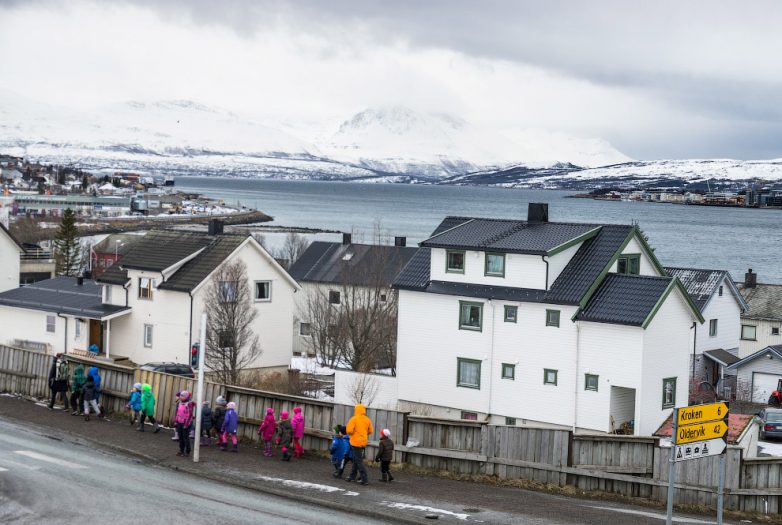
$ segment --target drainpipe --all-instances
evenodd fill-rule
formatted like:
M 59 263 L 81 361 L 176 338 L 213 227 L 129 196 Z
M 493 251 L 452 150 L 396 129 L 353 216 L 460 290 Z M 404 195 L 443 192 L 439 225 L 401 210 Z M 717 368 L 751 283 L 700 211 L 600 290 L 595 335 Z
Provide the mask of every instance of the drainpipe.
M 490 419 L 492 412 L 493 388 L 494 371 L 493 369 L 494 359 L 493 361 L 494 349 L 495 317 L 495 306 L 492 300 L 488 299 L 491 306 L 491 316 L 492 322 L 491 329 L 489 373 L 489 398 L 487 414 L 488 414 L 488 422 L 491 423 Z
M 549 262 L 546 258 L 546 254 L 541 256 L 543 262 L 546 264 L 545 283 L 545 290 L 548 290 L 549 272 Z
M 697 321 L 694 321 L 692 325 L 693 331 L 694 329 L 693 344 L 692 369 L 692 378 L 693 384 L 695 381 L 695 374 L 696 354 L 697 332 Z
M 64 339 L 64 349 L 62 353 L 67 354 L 68 329 L 68 317 L 64 316 L 57 312 L 57 316 L 64 319 L 65 320 Z
M 577 427 L 578 405 L 579 381 L 579 369 L 580 347 L 580 322 L 575 320 L 576 328 L 576 345 L 575 368 L 574 394 L 573 419 L 573 426 L 572 431 L 574 435 Z
M 190 305 L 189 324 L 188 333 L 189 339 L 189 343 L 187 351 L 187 355 L 190 356 L 190 352 L 192 348 L 193 344 L 192 338 L 193 316 L 193 296 L 192 292 L 189 293 L 190 299 Z

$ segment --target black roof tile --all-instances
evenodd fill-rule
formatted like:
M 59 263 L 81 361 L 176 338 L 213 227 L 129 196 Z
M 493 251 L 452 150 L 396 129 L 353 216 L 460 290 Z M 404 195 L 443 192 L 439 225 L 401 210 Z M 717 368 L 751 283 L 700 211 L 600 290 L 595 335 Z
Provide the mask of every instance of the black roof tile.
M 167 231 L 153 230 L 146 234 L 143 239 L 135 243 L 132 250 L 120 259 L 119 263 L 123 268 L 156 271 L 161 271 L 192 255 L 207 246 L 213 241 L 214 237 L 200 233 L 176 231 Z
M 403 247 L 388 245 L 345 244 L 339 243 L 313 242 L 291 268 L 290 273 L 297 281 L 306 282 L 364 285 L 381 284 L 390 285 L 405 266 L 416 253 L 418 249 L 414 247 Z
M 52 279 L 37 282 L 31 285 L 0 293 L 0 305 L 21 308 L 86 317 L 92 319 L 101 319 L 130 309 L 123 306 L 108 305 L 102 303 L 102 290 L 100 286 L 88 279 L 84 279 L 82 285 L 78 285 L 77 278 L 71 277 L 57 277 Z
M 682 283 L 695 304 L 702 311 L 709 299 L 716 290 L 719 284 L 727 273 L 725 270 L 713 270 L 689 268 L 682 268 L 666 267 L 665 270 L 667 274 L 673 277 L 678 277 Z
M 673 277 L 664 277 L 614 274 L 608 274 L 594 293 L 585 307 L 578 313 L 577 320 L 641 326 L 655 307 L 673 280 Z
M 159 289 L 165 289 L 186 292 L 190 292 L 212 273 L 220 264 L 244 242 L 249 237 L 240 235 L 221 234 L 216 236 L 210 237 L 211 241 L 197 256 L 187 262 L 168 279 L 159 285 Z
M 419 248 L 414 255 L 396 277 L 393 284 L 395 288 L 413 290 L 424 290 L 428 286 L 430 279 L 431 251 L 429 248 Z

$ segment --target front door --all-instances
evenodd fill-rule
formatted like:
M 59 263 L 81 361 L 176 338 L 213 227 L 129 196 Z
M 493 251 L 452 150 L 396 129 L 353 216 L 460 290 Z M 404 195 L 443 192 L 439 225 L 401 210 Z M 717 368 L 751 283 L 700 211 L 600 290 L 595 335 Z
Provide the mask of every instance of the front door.
M 98 346 L 99 350 L 102 350 L 101 331 L 101 322 L 97 320 L 91 319 L 89 322 L 89 346 L 94 344 Z

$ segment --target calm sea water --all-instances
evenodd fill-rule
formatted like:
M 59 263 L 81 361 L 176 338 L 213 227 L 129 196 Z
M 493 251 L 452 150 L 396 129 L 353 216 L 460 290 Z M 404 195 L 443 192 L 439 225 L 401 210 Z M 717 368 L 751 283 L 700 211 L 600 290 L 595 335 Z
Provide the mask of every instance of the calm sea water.
M 455 215 L 504 218 L 526 218 L 528 202 L 548 202 L 550 221 L 565 221 L 627 224 L 636 220 L 649 237 L 656 254 L 664 265 L 726 269 L 739 280 L 749 267 L 758 273 L 760 282 L 782 282 L 782 210 L 724 208 L 631 202 L 612 202 L 565 198 L 572 192 L 551 190 L 529 190 L 482 187 L 431 186 L 303 181 L 279 181 L 223 178 L 177 177 L 177 188 L 196 191 L 212 197 L 258 209 L 274 217 L 274 224 L 360 232 L 369 240 L 377 223 L 391 235 L 407 235 L 409 243 L 424 240 L 446 215 Z

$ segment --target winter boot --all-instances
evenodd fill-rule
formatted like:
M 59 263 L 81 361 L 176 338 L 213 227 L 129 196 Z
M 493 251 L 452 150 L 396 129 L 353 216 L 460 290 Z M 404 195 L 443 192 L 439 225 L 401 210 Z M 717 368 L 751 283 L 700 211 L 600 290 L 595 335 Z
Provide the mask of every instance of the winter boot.
M 231 452 L 234 453 L 238 453 L 238 445 L 233 443 Z
M 383 472 L 379 481 L 384 482 L 390 481 L 388 479 L 387 473 Z
M 173 441 L 177 441 L 179 440 L 179 436 L 177 431 L 175 430 L 172 438 L 170 439 Z
M 385 474 L 387 475 L 387 480 L 388 482 L 392 482 L 394 479 L 394 478 L 389 471 Z
M 145 432 L 145 425 L 143 424 L 141 424 L 136 430 L 140 432 Z
M 85 414 L 84 419 L 85 417 L 85 421 L 90 421 L 90 419 L 89 414 Z

